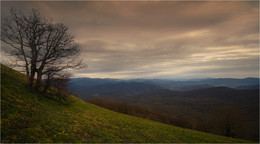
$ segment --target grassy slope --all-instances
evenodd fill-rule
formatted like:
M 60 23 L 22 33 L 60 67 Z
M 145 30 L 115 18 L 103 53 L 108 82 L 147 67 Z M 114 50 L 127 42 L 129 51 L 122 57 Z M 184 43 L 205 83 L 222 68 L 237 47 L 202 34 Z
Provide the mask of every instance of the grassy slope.
M 73 96 L 71 98 L 74 102 L 68 105 L 61 105 L 54 101 L 45 98 L 32 92 L 24 87 L 25 81 L 25 77 L 23 74 L 10 70 L 6 67 L 2 65 L 1 76 L 1 93 L 1 138 L 2 142 L 76 142 L 156 142 L 249 142 L 244 140 L 229 138 L 181 128 L 168 125 L 153 121 L 113 112 L 85 102 Z

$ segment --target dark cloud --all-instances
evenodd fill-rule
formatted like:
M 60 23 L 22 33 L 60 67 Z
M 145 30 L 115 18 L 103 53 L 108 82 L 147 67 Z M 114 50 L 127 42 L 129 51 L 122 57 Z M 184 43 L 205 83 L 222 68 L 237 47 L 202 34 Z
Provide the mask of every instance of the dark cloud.
M 10 7 L 18 8 L 25 11 L 35 8 L 44 16 L 51 19 L 55 22 L 61 21 L 68 25 L 72 34 L 76 35 L 76 41 L 80 43 L 81 47 L 82 57 L 88 64 L 88 69 L 75 72 L 75 76 L 106 77 L 125 78 L 148 77 L 152 78 L 159 77 L 163 78 L 172 77 L 200 77 L 204 76 L 211 77 L 244 77 L 245 75 L 258 77 L 258 71 L 259 63 L 258 59 L 259 51 L 259 9 L 257 1 L 245 2 L 213 2 L 209 1 L 201 2 L 197 1 L 191 2 L 161 1 L 149 2 L 122 2 L 118 1 L 102 2 L 84 2 L 80 1 L 74 2 L 49 2 L 2 2 L 2 18 L 7 15 Z

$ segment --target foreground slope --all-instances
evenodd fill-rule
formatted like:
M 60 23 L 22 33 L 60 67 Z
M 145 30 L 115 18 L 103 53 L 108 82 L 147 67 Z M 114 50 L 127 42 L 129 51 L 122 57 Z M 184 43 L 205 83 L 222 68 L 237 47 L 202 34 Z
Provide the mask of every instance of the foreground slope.
M 59 104 L 55 101 L 48 99 L 25 88 L 25 76 L 20 73 L 3 66 L 2 65 L 1 70 L 1 142 L 75 142 L 73 143 L 80 142 L 248 142 L 248 141 L 220 136 L 181 128 L 172 126 L 149 120 L 139 118 L 118 113 L 107 110 L 94 105 L 89 104 L 73 96 L 72 95 L 70 100 L 74 102 L 66 106 Z

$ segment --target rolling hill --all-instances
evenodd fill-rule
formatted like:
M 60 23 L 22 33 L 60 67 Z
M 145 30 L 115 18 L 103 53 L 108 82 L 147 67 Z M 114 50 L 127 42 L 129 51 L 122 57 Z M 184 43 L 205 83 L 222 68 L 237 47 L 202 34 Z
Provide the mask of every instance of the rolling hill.
M 93 97 L 91 96 L 100 95 L 109 95 L 115 97 L 121 97 L 130 96 L 143 93 L 149 92 L 154 90 L 161 89 L 159 86 L 137 82 L 119 82 L 115 83 L 106 83 L 98 85 L 93 86 L 89 86 L 83 87 L 81 86 L 77 88 L 71 86 L 71 89 L 72 93 L 76 93 L 80 95 L 78 96 L 83 99 Z
M 115 97 L 113 94 L 109 95 L 102 95 L 102 97 L 107 98 L 112 98 L 116 100 L 128 103 L 137 105 L 144 108 L 150 109 L 150 110 L 185 120 L 189 120 L 194 119 L 198 123 L 194 129 L 206 131 L 208 132 L 210 129 L 209 123 L 211 123 L 210 117 L 212 117 L 214 110 L 220 107 L 225 107 L 227 106 L 232 107 L 241 111 L 240 117 L 244 119 L 244 127 L 246 124 L 246 129 L 243 130 L 244 134 L 239 134 L 241 138 L 246 138 L 252 140 L 258 140 L 259 136 L 259 89 L 253 89 L 239 90 L 226 87 L 213 87 L 209 88 L 182 92 L 178 91 L 174 91 L 166 89 L 161 89 L 148 92 L 136 95 L 120 97 Z
M 215 78 L 199 79 L 195 79 L 179 81 L 167 79 L 131 79 L 127 80 L 121 79 L 109 79 L 87 78 L 72 78 L 69 83 L 69 88 L 71 92 L 79 94 L 82 97 L 80 98 L 89 97 L 84 94 L 89 93 L 93 94 L 95 90 L 98 90 L 94 93 L 102 93 L 104 89 L 104 92 L 107 93 L 107 88 L 111 91 L 120 89 L 121 93 L 126 90 L 127 93 L 132 93 L 131 88 L 136 89 L 137 84 L 139 88 L 138 93 L 142 93 L 147 92 L 149 89 L 154 91 L 154 87 L 158 87 L 155 89 L 169 89 L 175 91 L 185 91 L 198 90 L 213 87 L 226 87 L 238 89 L 259 89 L 259 78 L 246 78 L 242 79 L 226 78 Z M 142 87 L 143 87 L 145 91 L 142 91 Z
M 110 143 L 123 142 L 135 143 L 142 142 L 165 142 L 169 143 L 180 142 L 209 142 L 213 143 L 222 142 L 241 142 L 245 143 L 249 141 L 210 134 L 168 125 L 153 121 L 135 117 L 114 112 L 85 102 L 76 97 L 72 96 L 70 98 L 70 103 L 65 105 L 44 97 L 25 87 L 26 77 L 22 74 L 7 67 L 1 65 L 1 142 L 6 143 L 28 142 L 55 143 L 62 143 L 71 142 L 75 143 L 96 142 Z

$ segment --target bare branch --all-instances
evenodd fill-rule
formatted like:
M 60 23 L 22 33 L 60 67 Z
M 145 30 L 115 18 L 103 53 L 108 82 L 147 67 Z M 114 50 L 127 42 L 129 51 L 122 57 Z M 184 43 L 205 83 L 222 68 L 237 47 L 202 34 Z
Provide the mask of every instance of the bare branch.
M 62 23 L 53 23 L 40 16 L 39 12 L 33 9 L 30 15 L 26 15 L 19 11 L 11 8 L 10 12 L 11 16 L 4 19 L 4 21 L 1 27 L 2 31 L 1 32 L 2 35 L 1 40 L 12 48 L 9 52 L 9 54 L 16 57 L 20 61 L 24 61 L 23 63 L 28 79 L 28 85 L 32 87 L 35 75 L 37 74 L 37 78 L 35 86 L 36 90 L 40 87 L 43 75 L 53 72 L 57 73 L 65 70 L 75 68 L 75 69 L 82 68 L 84 64 L 80 61 L 77 61 L 75 56 L 79 53 L 79 45 L 74 41 L 74 37 L 68 31 L 68 27 Z

